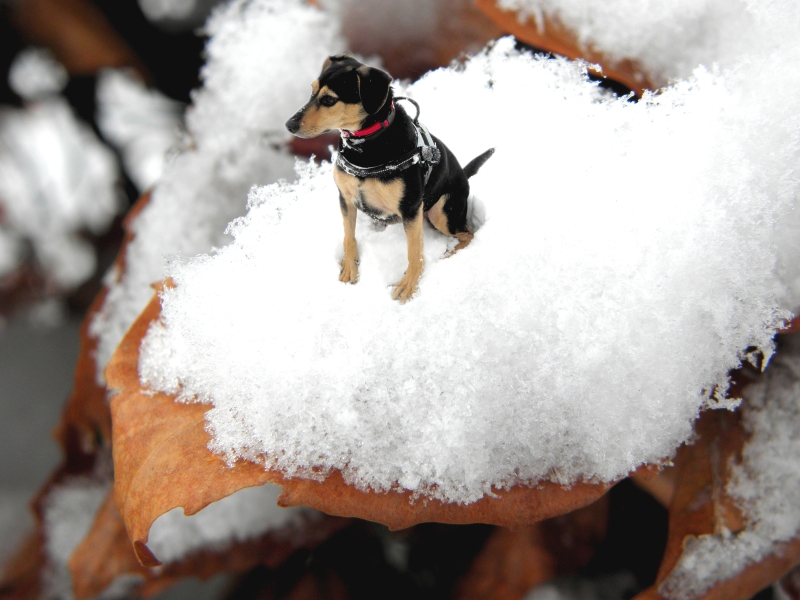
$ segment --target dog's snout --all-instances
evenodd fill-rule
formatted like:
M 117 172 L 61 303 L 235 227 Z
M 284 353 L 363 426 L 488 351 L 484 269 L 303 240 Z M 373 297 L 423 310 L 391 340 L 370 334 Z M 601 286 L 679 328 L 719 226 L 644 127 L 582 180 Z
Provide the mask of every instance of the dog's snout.
M 289 132 L 293 134 L 297 133 L 299 129 L 300 125 L 300 119 L 295 115 L 286 122 L 286 126 Z

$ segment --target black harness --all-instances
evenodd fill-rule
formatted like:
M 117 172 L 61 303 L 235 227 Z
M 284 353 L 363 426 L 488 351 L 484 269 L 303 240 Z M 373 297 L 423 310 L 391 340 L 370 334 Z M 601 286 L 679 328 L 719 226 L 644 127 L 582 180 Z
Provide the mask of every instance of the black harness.
M 345 158 L 342 150 L 338 153 L 336 159 L 336 165 L 344 172 L 359 178 L 378 177 L 403 171 L 415 165 L 425 168 L 424 183 L 427 184 L 434 165 L 438 164 L 441 159 L 441 153 L 433 138 L 426 127 L 418 121 L 420 111 L 419 106 L 414 100 L 404 97 L 396 97 L 395 100 L 407 100 L 413 103 L 418 111 L 412 122 L 417 134 L 417 145 L 413 150 L 397 159 L 384 164 L 370 167 L 362 167 L 354 164 Z M 364 151 L 359 146 L 370 137 L 355 137 L 348 132 L 343 132 L 340 139 L 343 148 L 357 152 Z M 394 109 L 388 118 L 393 121 Z

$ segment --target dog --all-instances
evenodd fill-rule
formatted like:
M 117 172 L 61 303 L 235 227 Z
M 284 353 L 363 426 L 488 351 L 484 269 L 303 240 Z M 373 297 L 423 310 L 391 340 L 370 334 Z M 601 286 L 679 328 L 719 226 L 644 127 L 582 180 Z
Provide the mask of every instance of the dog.
M 329 57 L 324 63 L 320 76 L 312 84 L 312 97 L 285 123 L 289 132 L 301 138 L 311 138 L 335 129 L 341 130 L 334 174 L 344 226 L 344 251 L 339 280 L 346 283 L 356 283 L 358 279 L 358 253 L 355 232 L 357 211 L 361 210 L 376 219 L 387 222 L 402 222 L 407 240 L 408 266 L 402 279 L 393 286 L 392 298 L 404 303 L 415 295 L 423 268 L 423 219 L 425 215 L 437 230 L 458 240 L 453 252 L 463 249 L 474 238 L 467 221 L 468 181 L 495 151 L 490 149 L 472 160 L 462 169 L 451 151 L 418 122 L 419 106 L 412 100 L 404 98 L 417 106 L 417 116 L 412 119 L 393 94 L 391 76 L 384 71 L 361 63 L 348 53 Z

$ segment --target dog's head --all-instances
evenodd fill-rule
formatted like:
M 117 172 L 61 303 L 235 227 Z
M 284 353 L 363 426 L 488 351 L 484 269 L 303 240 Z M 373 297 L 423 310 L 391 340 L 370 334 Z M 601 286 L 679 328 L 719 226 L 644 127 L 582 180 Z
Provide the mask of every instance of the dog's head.
M 286 122 L 287 129 L 296 136 L 303 138 L 310 138 L 334 129 L 358 130 L 369 116 L 378 112 L 385 104 L 388 98 L 392 79 L 390 75 L 382 70 L 364 65 L 348 54 L 330 56 L 323 65 L 319 78 L 312 83 L 312 94 L 310 100 Z

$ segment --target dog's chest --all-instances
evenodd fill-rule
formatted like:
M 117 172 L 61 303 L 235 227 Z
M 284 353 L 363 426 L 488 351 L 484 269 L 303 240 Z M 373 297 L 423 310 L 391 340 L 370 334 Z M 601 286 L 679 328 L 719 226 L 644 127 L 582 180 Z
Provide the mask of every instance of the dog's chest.
M 334 171 L 334 180 L 345 201 L 360 210 L 377 218 L 390 218 L 400 216 L 399 206 L 405 191 L 405 185 L 401 177 L 387 182 L 374 178 L 360 179 L 346 173 L 337 167 Z

